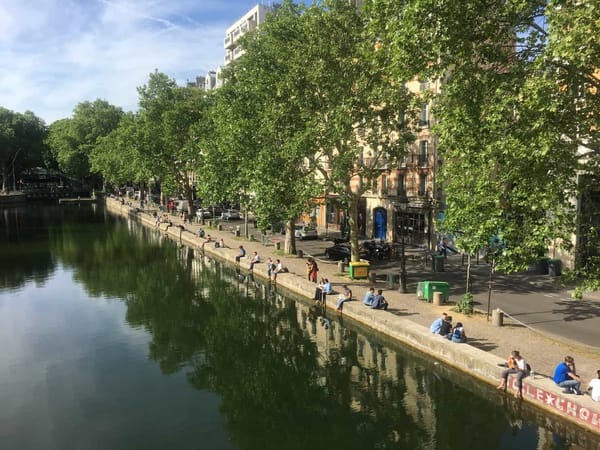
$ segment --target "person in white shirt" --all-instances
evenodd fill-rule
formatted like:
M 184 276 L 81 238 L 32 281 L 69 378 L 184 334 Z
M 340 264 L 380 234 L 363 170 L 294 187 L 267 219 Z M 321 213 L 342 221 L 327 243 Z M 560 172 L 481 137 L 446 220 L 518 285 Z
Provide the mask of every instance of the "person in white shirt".
M 589 383 L 588 389 L 591 389 L 591 399 L 597 402 L 600 402 L 600 370 L 598 370 L 597 373 L 597 378 L 591 380 Z
M 260 258 L 257 252 L 255 250 L 252 258 L 250 262 L 249 270 L 252 271 L 255 264 L 260 262 Z
M 507 369 L 502 372 L 502 380 L 497 389 L 502 389 L 506 391 L 508 376 L 512 374 L 516 374 L 517 386 L 517 390 L 514 397 L 522 398 L 522 379 L 528 375 L 528 366 L 524 358 L 521 356 L 519 351 L 513 350 L 507 361 Z

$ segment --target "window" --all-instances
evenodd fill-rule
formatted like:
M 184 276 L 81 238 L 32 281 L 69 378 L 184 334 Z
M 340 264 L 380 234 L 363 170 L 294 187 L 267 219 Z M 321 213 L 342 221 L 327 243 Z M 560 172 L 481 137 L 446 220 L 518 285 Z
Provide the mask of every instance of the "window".
M 326 210 L 327 212 L 327 223 L 331 224 L 335 223 L 335 209 L 333 204 L 328 203 L 327 206 Z
M 418 195 L 420 196 L 424 196 L 426 195 L 426 191 L 427 175 L 425 174 L 420 174 L 419 177 L 419 188 Z
M 427 104 L 422 106 L 419 121 L 419 125 L 422 126 L 428 126 L 429 124 L 429 105 Z
M 382 175 L 381 178 L 381 195 L 387 195 L 388 191 L 388 182 L 387 175 Z
M 428 141 L 426 140 L 422 140 L 420 141 L 419 154 L 419 166 L 423 167 L 428 165 Z
M 398 174 L 397 179 L 397 196 L 402 197 L 406 196 L 405 195 L 405 175 L 403 174 Z

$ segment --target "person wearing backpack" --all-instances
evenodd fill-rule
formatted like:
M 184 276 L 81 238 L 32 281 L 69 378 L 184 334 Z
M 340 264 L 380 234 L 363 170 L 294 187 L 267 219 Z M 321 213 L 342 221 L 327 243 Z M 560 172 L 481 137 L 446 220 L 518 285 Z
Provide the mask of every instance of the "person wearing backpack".
M 467 339 L 462 322 L 458 322 L 454 328 L 453 328 L 452 332 L 447 335 L 449 340 L 450 340 L 455 343 L 466 343 Z

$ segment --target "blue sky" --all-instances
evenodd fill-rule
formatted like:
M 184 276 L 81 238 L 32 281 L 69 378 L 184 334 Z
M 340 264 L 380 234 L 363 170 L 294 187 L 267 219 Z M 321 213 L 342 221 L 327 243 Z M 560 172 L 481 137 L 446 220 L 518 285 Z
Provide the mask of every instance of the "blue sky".
M 18 112 L 30 110 L 49 124 L 55 120 L 70 116 L 78 102 L 100 98 L 126 110 L 137 110 L 137 87 L 146 83 L 151 72 L 157 69 L 182 84 L 222 64 L 224 56 L 223 41 L 226 29 L 260 0 L 0 0 L 0 106 Z

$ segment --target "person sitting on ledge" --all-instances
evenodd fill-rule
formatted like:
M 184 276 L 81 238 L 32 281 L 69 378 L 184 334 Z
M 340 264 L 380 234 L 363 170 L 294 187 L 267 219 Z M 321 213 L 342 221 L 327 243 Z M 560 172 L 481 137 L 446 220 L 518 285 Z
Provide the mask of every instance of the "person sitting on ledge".
M 447 335 L 449 340 L 450 340 L 455 343 L 466 343 L 467 339 L 466 334 L 464 330 L 463 324 L 459 321 L 453 329 L 452 332 Z
M 257 252 L 255 250 L 252 258 L 250 262 L 249 270 L 252 271 L 253 271 L 253 269 L 254 265 L 260 262 L 260 258 Z
M 238 254 L 235 257 L 235 264 L 238 265 L 239 265 L 240 261 L 240 259 L 246 256 L 246 251 L 242 245 L 240 245 Z
M 374 297 L 373 301 L 371 305 L 371 309 L 380 309 L 387 310 L 389 305 L 388 303 L 382 294 L 382 289 L 378 289 L 378 293 Z
M 507 387 L 507 382 L 509 375 L 514 374 L 516 375 L 517 385 L 517 392 L 515 393 L 515 397 L 522 398 L 522 379 L 528 375 L 528 365 L 518 350 L 513 350 L 509 356 L 507 362 L 507 369 L 502 372 L 502 381 L 496 388 L 506 391 Z
M 451 331 L 452 329 L 452 316 L 447 315 L 444 320 L 438 332 L 438 334 L 446 338 Z
M 598 370 L 597 373 L 597 378 L 592 379 L 589 383 L 588 389 L 591 389 L 591 399 L 597 402 L 600 402 L 600 370 Z
M 320 282 L 315 291 L 314 300 L 324 304 L 326 300 L 326 296 L 331 293 L 331 282 L 326 278 L 322 278 Z
M 343 285 L 343 294 L 340 294 L 337 301 L 336 309 L 338 312 L 342 312 L 344 303 L 352 300 L 352 292 L 350 288 L 346 285 Z
M 276 282 L 277 276 L 280 273 L 286 273 L 289 271 L 288 270 L 279 259 L 276 259 L 275 264 L 275 268 L 272 273 L 273 275 L 273 281 Z
M 573 393 L 577 395 L 582 395 L 581 390 L 580 392 L 581 378 L 576 373 L 574 358 L 570 356 L 566 356 L 563 362 L 559 363 L 556 368 L 553 377 L 554 382 L 559 386 L 563 388 L 563 393 Z
M 430 332 L 432 333 L 439 334 L 441 328 L 447 316 L 447 313 L 443 312 L 441 317 L 438 318 L 433 321 L 430 327 Z
M 367 292 L 364 297 L 363 302 L 366 306 L 371 306 L 373 302 L 375 295 L 375 290 L 372 286 Z

